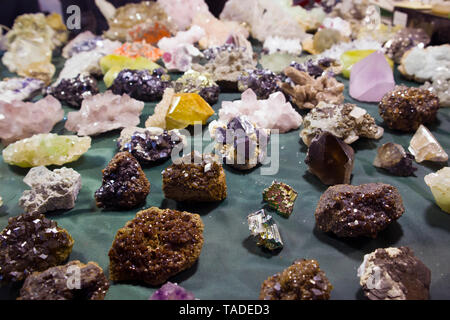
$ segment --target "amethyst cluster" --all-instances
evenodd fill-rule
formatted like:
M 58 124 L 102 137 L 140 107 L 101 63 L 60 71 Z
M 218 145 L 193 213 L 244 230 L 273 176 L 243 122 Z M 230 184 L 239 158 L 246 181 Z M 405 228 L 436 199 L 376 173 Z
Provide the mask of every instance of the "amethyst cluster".
M 289 65 L 300 71 L 306 72 L 311 76 L 315 78 L 317 78 L 321 76 L 324 72 L 333 67 L 336 62 L 335 59 L 329 58 L 322 58 L 314 61 L 310 59 L 304 63 L 293 62 Z M 331 70 L 327 73 L 332 76 L 334 76 L 334 74 Z
M 46 92 L 48 95 L 52 95 L 61 102 L 69 105 L 76 108 L 80 108 L 82 102 L 85 97 L 97 94 L 99 91 L 96 80 L 92 76 L 84 74 L 79 74 L 74 78 L 66 79 L 62 79 L 57 86 L 53 87 L 48 87 Z
M 249 88 L 253 90 L 259 99 L 268 99 L 269 95 L 277 91 L 281 91 L 278 85 L 278 81 L 282 81 L 282 77 L 279 75 L 277 75 L 271 71 L 266 69 L 255 69 L 253 70 L 247 70 L 242 73 L 238 78 L 238 87 L 239 91 L 243 92 Z
M 149 300 L 195 300 L 194 294 L 190 292 L 175 283 L 167 282 L 150 297 Z

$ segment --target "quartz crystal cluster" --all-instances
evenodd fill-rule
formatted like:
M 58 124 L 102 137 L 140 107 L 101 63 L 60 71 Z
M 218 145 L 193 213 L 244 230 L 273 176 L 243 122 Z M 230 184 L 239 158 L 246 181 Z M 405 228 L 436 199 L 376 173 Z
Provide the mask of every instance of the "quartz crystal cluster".
M 424 177 L 425 183 L 429 186 L 437 204 L 444 212 L 450 213 L 450 167 L 444 167 L 436 172 L 428 174 Z
M 290 186 L 282 182 L 274 181 L 269 187 L 264 189 L 263 194 L 263 200 L 267 203 L 269 207 L 277 211 L 281 215 L 287 218 L 292 214 L 294 206 L 295 200 L 297 199 L 298 193 Z
M 31 78 L 23 78 L 15 77 L 13 78 L 6 78 L 0 82 L 0 101 L 10 103 L 15 100 L 19 100 L 21 101 L 30 99 L 37 95 L 44 86 L 44 82 L 42 80 Z
M 302 51 L 302 47 L 299 39 L 293 38 L 288 39 L 276 36 L 275 37 L 269 36 L 271 37 L 266 38 L 263 44 L 263 52 L 267 54 L 272 54 L 276 52 L 284 52 L 295 55 L 300 55 Z
M 438 77 L 434 79 L 431 83 L 427 81 L 424 85 L 421 86 L 422 89 L 426 89 L 433 93 L 434 94 L 439 98 L 439 103 L 441 107 L 450 107 L 450 75 L 446 76 L 448 77 Z
M 73 169 L 64 167 L 60 169 L 56 169 L 52 172 L 42 165 L 31 169 L 23 180 L 25 184 L 31 187 L 31 190 L 25 190 L 19 200 L 19 205 L 25 212 L 30 213 L 35 212 L 44 213 L 60 209 L 72 209 L 75 205 L 76 200 L 81 187 L 81 175 Z
M 151 300 L 195 300 L 194 294 L 188 291 L 182 287 L 175 283 L 169 282 L 167 282 L 159 289 L 155 291 L 153 295 L 148 299 Z
M 417 46 L 423 48 L 430 42 L 430 38 L 426 32 L 422 29 L 418 28 L 404 28 L 396 33 L 394 37 L 386 42 L 383 46 L 387 55 L 397 63 L 400 63 L 403 56 L 405 52 L 412 48 Z
M 173 83 L 175 92 L 180 93 L 197 93 L 210 105 L 214 104 L 218 101 L 220 90 L 220 88 L 217 84 L 213 79 L 211 75 L 207 73 L 202 73 L 192 70 L 188 70 L 179 78 Z
M 279 250 L 283 248 L 283 242 L 280 235 L 278 228 L 273 218 L 269 215 L 265 213 L 264 208 L 258 211 L 250 214 L 247 217 L 248 226 L 252 236 L 256 239 L 257 245 L 265 248 L 269 250 Z
M 408 149 L 415 158 L 416 162 L 420 163 L 424 161 L 441 162 L 446 162 L 448 159 L 448 155 L 443 148 L 429 130 L 424 126 L 420 125 L 416 132 L 411 139 L 410 144 Z
M 342 42 L 338 44 L 333 45 L 331 48 L 324 51 L 316 57 L 321 58 L 328 57 L 340 61 L 341 56 L 346 52 L 354 50 L 382 50 L 382 47 L 380 43 L 372 39 L 359 39 L 349 42 Z
M 109 271 L 110 279 L 114 281 L 141 281 L 150 285 L 160 285 L 176 274 L 193 266 L 199 257 L 203 244 L 203 235 L 204 225 L 199 215 L 170 209 L 161 209 L 153 207 L 138 212 L 135 218 L 127 222 L 124 227 L 118 230 L 109 253 L 110 263 Z
M 242 72 L 238 77 L 238 90 L 242 92 L 250 88 L 257 95 L 258 99 L 268 99 L 271 94 L 281 90 L 278 84 L 281 80 L 281 76 L 278 75 L 269 70 L 265 69 L 250 69 Z
M 80 108 L 82 102 L 85 97 L 94 95 L 99 93 L 97 82 L 95 78 L 87 74 L 79 74 L 74 78 L 69 78 L 63 79 L 55 86 L 51 86 L 47 88 L 47 94 L 52 95 L 60 101 L 72 107 Z
M 417 168 L 413 166 L 412 160 L 415 157 L 410 153 L 405 151 L 401 145 L 390 142 L 388 142 L 379 147 L 377 151 L 377 154 L 373 162 L 373 166 L 385 169 L 389 172 L 394 175 L 401 176 L 409 176 L 413 175 Z

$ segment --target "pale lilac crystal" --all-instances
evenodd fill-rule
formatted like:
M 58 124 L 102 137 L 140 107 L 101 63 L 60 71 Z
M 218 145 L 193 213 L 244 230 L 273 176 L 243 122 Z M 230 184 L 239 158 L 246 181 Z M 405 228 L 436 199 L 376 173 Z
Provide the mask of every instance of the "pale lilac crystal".
M 40 80 L 32 78 L 22 78 L 17 77 L 13 78 L 5 79 L 0 82 L 0 101 L 11 102 L 15 100 L 25 100 L 30 99 L 37 95 L 44 86 L 44 82 Z
M 79 34 L 69 42 L 65 46 L 62 51 L 62 55 L 65 59 L 69 58 L 74 54 L 83 51 L 88 51 L 93 48 L 94 44 L 96 47 L 96 43 L 95 40 L 99 38 L 90 31 L 86 31 Z
M 193 294 L 182 287 L 174 283 L 168 282 L 167 282 L 150 297 L 149 300 L 195 300 L 195 298 Z

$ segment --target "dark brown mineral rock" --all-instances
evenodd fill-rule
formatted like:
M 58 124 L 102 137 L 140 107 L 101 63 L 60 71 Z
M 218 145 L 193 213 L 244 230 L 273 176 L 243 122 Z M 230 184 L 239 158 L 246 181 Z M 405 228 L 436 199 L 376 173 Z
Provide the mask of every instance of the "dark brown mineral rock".
M 413 166 L 412 159 L 415 159 L 413 155 L 405 151 L 401 145 L 389 142 L 379 147 L 377 151 L 377 155 L 373 162 L 373 166 L 385 169 L 389 172 L 394 175 L 401 176 L 411 176 L 417 168 Z

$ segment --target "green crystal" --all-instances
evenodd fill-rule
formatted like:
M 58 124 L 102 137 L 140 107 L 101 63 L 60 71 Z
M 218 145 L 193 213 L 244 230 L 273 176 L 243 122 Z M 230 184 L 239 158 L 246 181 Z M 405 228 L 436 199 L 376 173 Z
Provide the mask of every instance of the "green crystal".
M 6 147 L 2 152 L 4 161 L 9 164 L 21 167 L 29 167 L 53 165 L 62 165 L 66 163 L 75 161 L 91 147 L 91 137 L 80 137 L 73 135 L 66 135 L 66 136 L 48 133 L 50 134 L 38 134 L 28 138 L 20 140 Z
M 284 246 L 277 226 L 275 222 L 271 216 L 265 213 L 264 208 L 258 211 L 250 214 L 247 218 L 249 229 L 251 233 L 256 239 L 259 246 L 263 246 L 269 250 L 273 250 L 280 249 Z
M 269 207 L 277 211 L 281 215 L 287 218 L 292 214 L 294 203 L 298 195 L 298 193 L 290 186 L 286 184 L 281 182 L 273 181 L 271 186 L 263 190 L 263 200 L 267 202 Z

